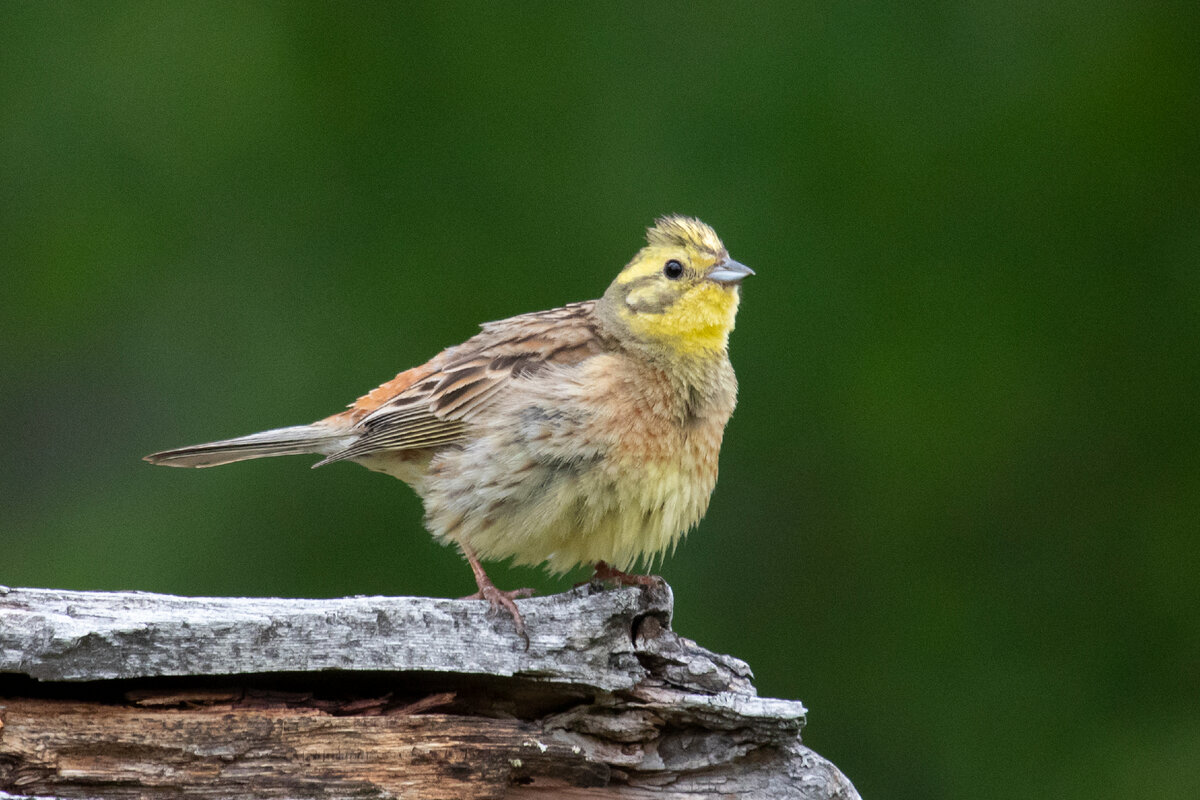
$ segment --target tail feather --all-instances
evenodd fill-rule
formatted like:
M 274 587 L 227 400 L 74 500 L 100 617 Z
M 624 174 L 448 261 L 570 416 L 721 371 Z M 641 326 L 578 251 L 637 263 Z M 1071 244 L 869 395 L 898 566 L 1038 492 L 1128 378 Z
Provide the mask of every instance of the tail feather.
M 306 454 L 327 454 L 342 449 L 352 437 L 348 437 L 344 431 L 332 430 L 328 427 L 314 424 L 280 428 L 230 439 L 200 444 L 159 452 L 147 456 L 143 459 L 153 464 L 180 467 L 210 467 L 245 460 L 267 457 Z

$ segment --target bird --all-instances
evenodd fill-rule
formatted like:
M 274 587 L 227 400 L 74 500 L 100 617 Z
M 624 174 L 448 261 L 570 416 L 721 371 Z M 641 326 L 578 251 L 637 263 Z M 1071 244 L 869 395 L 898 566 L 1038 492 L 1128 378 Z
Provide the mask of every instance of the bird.
M 599 298 L 482 324 L 478 334 L 399 374 L 351 403 L 345 410 L 314 422 L 154 453 L 144 458 L 155 465 L 204 468 L 255 458 L 303 454 L 324 456 L 314 467 L 349 460 L 407 483 L 423 501 L 426 528 L 439 542 L 456 547 L 472 568 L 478 591 L 473 596 L 508 612 L 528 648 L 529 639 L 515 599 L 533 594 L 530 589 L 501 590 L 488 578 L 481 560 L 543 566 L 559 575 L 581 564 L 594 566 L 594 580 L 625 585 L 651 585 L 655 578 L 627 571 L 671 551 L 706 512 L 718 478 L 718 457 L 726 425 L 736 406 L 737 382 L 727 351 L 744 279 L 755 272 L 732 258 L 712 227 L 693 217 L 667 214 L 646 230 L 646 241 Z

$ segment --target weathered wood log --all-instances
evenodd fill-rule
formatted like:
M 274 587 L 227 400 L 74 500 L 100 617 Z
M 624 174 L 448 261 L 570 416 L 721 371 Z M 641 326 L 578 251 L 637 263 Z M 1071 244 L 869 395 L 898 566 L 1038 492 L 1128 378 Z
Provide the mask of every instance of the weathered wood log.
M 203 798 L 251 797 L 554 798 L 858 798 L 854 787 L 835 767 L 800 743 L 806 710 L 799 702 L 757 697 L 745 662 L 709 651 L 671 631 L 672 597 L 668 586 L 601 591 L 594 587 L 519 602 L 531 638 L 528 651 L 507 615 L 488 614 L 484 602 L 406 597 L 361 597 L 321 600 L 177 597 L 134 592 L 88 592 L 0 588 L 0 796 Z

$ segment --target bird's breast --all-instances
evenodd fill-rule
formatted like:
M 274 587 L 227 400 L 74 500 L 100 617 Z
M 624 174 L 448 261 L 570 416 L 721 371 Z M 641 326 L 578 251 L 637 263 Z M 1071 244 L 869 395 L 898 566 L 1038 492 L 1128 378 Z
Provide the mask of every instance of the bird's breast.
M 533 380 L 518 383 L 504 399 L 503 413 L 477 425 L 471 442 L 439 452 L 421 489 L 431 530 L 441 538 L 466 540 L 483 558 L 512 558 L 516 563 L 547 564 L 554 572 L 602 560 L 625 570 L 669 549 L 703 516 L 717 479 L 717 465 L 723 430 L 733 406 L 733 390 L 693 392 L 656 371 L 617 357 L 599 357 L 571 373 L 561 373 L 553 383 Z

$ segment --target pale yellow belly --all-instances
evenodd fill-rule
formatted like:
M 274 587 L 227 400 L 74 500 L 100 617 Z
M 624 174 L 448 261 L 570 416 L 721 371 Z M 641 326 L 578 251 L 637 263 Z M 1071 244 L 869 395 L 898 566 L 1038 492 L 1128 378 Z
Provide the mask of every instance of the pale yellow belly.
M 700 520 L 707 506 L 712 487 L 693 470 L 685 470 L 678 464 L 650 464 L 600 465 L 577 473 L 560 475 L 543 482 L 538 491 L 504 507 L 493 507 L 493 514 L 462 522 L 459 529 L 469 545 L 486 559 L 512 558 L 516 564 L 546 564 L 551 571 L 563 572 L 577 565 L 604 561 L 620 569 L 629 569 L 639 562 L 649 563 L 654 557 L 675 546 L 683 534 Z

